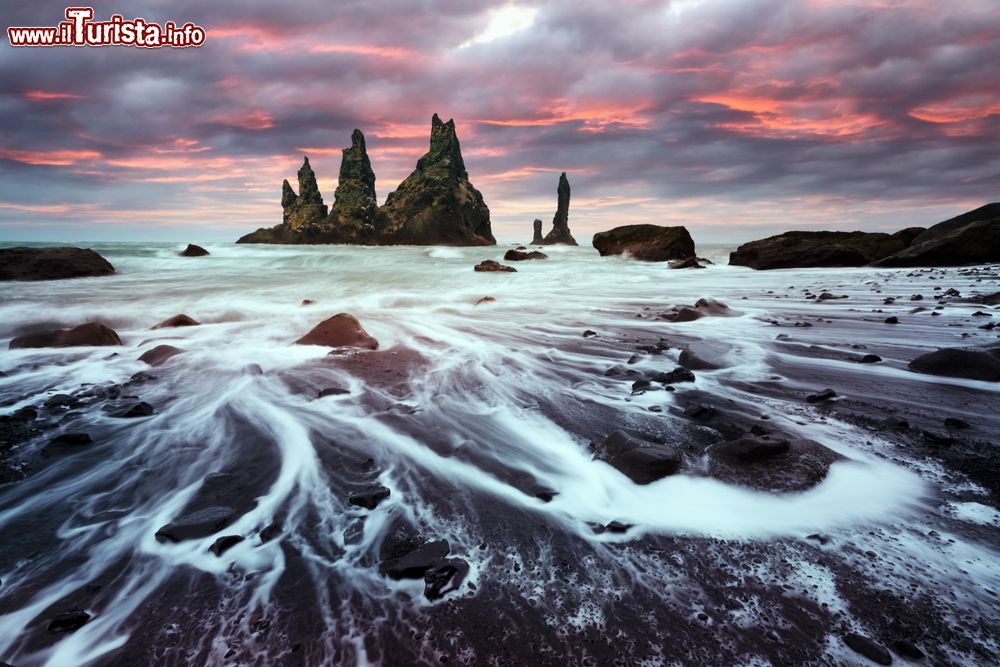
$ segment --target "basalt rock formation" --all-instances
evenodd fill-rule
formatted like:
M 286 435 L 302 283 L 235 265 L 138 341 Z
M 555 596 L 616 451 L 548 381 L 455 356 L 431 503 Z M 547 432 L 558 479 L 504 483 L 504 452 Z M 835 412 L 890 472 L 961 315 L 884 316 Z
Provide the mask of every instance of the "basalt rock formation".
M 876 262 L 875 266 L 886 267 L 942 266 L 1000 262 L 1000 203 L 992 203 L 935 225 L 912 238 L 905 248 Z
M 850 267 L 871 265 L 881 267 L 953 266 L 1000 262 L 1000 203 L 991 203 L 928 228 L 910 227 L 891 234 L 878 233 L 821 231 L 815 232 L 794 231 L 741 245 L 730 257 L 730 264 L 762 269 L 813 267 Z
M 533 222 L 533 237 L 530 245 L 539 245 L 544 244 L 544 238 L 542 234 L 542 229 L 543 223 L 541 219 L 535 219 Z
M 681 260 L 695 257 L 695 245 L 688 231 L 682 226 L 668 227 L 648 224 L 617 227 L 594 235 L 592 243 L 602 256 L 627 254 L 637 260 L 650 261 L 658 261 Z
M 491 231 L 489 210 L 481 194 L 469 181 L 453 119 L 444 124 L 436 114 L 432 118 L 430 146 L 428 151 L 418 162 L 414 171 L 387 198 L 379 213 L 383 242 L 412 245 L 431 244 L 464 245 L 495 245 L 496 241 Z
M 307 157 L 299 175 L 299 193 L 295 193 L 286 180 L 283 184 L 282 203 L 284 215 L 282 224 L 268 229 L 260 229 L 239 239 L 238 243 L 316 244 L 325 243 L 368 244 L 401 244 L 492 245 L 496 243 L 491 231 L 489 211 L 480 192 L 469 181 L 453 120 L 443 123 L 435 113 L 432 121 L 430 149 L 418 162 L 416 168 L 387 199 L 380 209 L 377 204 L 374 174 L 366 149 L 364 136 L 360 130 L 353 130 L 351 147 L 343 150 L 339 179 L 333 205 L 327 211 Z
M 904 230 L 896 234 L 828 231 L 792 231 L 741 245 L 730 256 L 730 264 L 744 266 L 762 270 L 771 269 L 809 267 L 853 267 L 866 265 L 888 256 L 907 247 L 907 238 L 912 239 L 912 230 Z
M 553 244 L 578 245 L 571 233 L 568 224 L 568 213 L 570 198 L 570 186 L 565 172 L 562 172 L 557 189 L 557 211 L 553 219 L 553 227 L 539 243 L 548 245 Z M 538 225 L 535 230 L 539 230 Z
M 10 280 L 34 281 L 98 276 L 114 274 L 115 268 L 105 259 L 94 250 L 69 247 L 41 248 L 22 247 L 0 248 L 0 281 Z
M 188 257 L 197 257 L 206 256 L 210 254 L 207 250 L 200 246 L 193 244 L 188 244 L 186 248 L 178 254 L 181 256 Z
M 375 177 L 367 152 L 363 133 L 356 128 L 352 134 L 352 146 L 344 148 L 334 202 L 329 215 L 329 225 L 343 234 L 344 242 L 356 243 L 373 242 L 377 239 L 376 221 L 378 209 L 375 187 Z

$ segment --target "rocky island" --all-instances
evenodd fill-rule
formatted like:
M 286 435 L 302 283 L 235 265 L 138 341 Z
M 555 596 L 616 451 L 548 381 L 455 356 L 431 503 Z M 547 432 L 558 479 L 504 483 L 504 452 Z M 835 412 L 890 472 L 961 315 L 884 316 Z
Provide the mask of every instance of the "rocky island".
M 364 134 L 356 128 L 352 134 L 352 145 L 344 149 L 334 203 L 328 208 L 323 199 L 307 156 L 298 174 L 298 194 L 285 179 L 282 188 L 283 222 L 273 228 L 262 228 L 239 239 L 237 243 L 401 245 L 432 245 L 437 244 L 461 246 L 495 245 L 496 241 L 491 231 L 489 210 L 481 194 L 469 180 L 453 119 L 443 123 L 436 113 L 432 119 L 429 151 L 417 162 L 415 170 L 388 196 L 383 206 L 378 207 L 375 189 L 375 176 L 366 150 Z

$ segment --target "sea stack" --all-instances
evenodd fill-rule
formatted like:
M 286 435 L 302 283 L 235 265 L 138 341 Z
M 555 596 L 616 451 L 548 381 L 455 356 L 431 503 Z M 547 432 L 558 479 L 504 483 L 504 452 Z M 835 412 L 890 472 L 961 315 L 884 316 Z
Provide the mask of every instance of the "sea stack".
M 377 233 L 376 220 L 378 209 L 375 187 L 375 177 L 366 149 L 364 134 L 356 128 L 351 135 L 351 146 L 342 150 L 342 159 L 334 202 L 330 210 L 328 224 L 342 234 L 345 242 L 362 243 L 375 241 Z
M 283 217 L 283 222 L 293 230 L 299 230 L 321 221 L 327 217 L 328 211 L 318 187 L 315 175 L 310 165 L 308 157 L 305 155 L 303 164 L 298 173 L 299 194 L 294 193 L 287 180 L 283 181 L 282 197 Z
M 549 233 L 544 237 L 542 244 L 553 244 L 578 245 L 571 233 L 568 224 L 568 213 L 570 198 L 570 186 L 565 172 L 562 171 L 557 188 L 557 210 L 553 220 L 553 226 Z
M 398 244 L 493 245 L 497 243 L 491 231 L 489 210 L 481 194 L 469 181 L 453 119 L 443 123 L 435 113 L 432 119 L 429 151 L 417 162 L 416 168 L 389 196 L 379 211 L 379 219 L 384 242 Z
M 542 227 L 543 223 L 541 219 L 535 219 L 533 222 L 533 238 L 531 242 L 532 245 L 537 245 L 544 244 L 544 239 L 542 233 Z

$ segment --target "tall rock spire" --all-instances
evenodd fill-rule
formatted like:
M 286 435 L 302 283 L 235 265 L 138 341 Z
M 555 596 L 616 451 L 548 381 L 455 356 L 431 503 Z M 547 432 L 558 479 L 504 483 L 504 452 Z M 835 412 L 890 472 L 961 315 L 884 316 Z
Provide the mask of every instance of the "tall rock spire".
M 557 210 L 553 220 L 553 229 L 544 237 L 543 244 L 555 244 L 578 245 L 571 233 L 568 224 L 568 214 L 570 198 L 570 186 L 565 172 L 562 171 L 557 188 Z
M 531 242 L 532 245 L 544 244 L 544 239 L 542 233 L 542 229 L 543 223 L 541 219 L 535 219 L 533 222 L 533 238 Z
M 286 179 L 283 183 L 282 194 L 283 217 L 284 223 L 293 229 L 297 230 L 307 226 L 321 222 L 326 218 L 328 211 L 318 187 L 315 175 L 309 163 L 309 159 L 305 156 L 303 165 L 298 171 L 299 194 L 295 195 Z
M 351 147 L 343 149 L 338 184 L 334 195 L 335 199 L 330 212 L 330 222 L 336 226 L 347 242 L 360 242 L 364 240 L 374 240 L 375 232 L 375 222 L 378 208 L 375 187 L 375 176 L 367 153 L 364 134 L 356 128 L 351 135 Z
M 453 119 L 443 123 L 435 113 L 432 119 L 429 151 L 417 162 L 416 169 L 389 196 L 379 212 L 379 222 L 385 242 L 403 244 L 491 245 L 496 243 L 491 230 L 489 211 L 480 192 L 469 181 Z

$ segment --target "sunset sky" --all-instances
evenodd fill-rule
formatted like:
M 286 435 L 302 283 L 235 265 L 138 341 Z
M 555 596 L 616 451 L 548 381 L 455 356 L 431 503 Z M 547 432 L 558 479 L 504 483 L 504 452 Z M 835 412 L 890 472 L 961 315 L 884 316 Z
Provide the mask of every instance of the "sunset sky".
M 0 50 L 0 240 L 233 240 L 247 231 L 281 222 L 281 179 L 291 179 L 307 153 L 327 202 L 332 203 L 341 152 L 355 126 L 365 132 L 381 203 L 426 150 L 432 113 L 455 119 L 471 181 L 484 193 L 500 241 L 528 240 L 532 218 L 553 219 L 559 172 L 567 170 L 572 187 L 570 225 L 579 240 L 618 224 L 685 224 L 699 242 L 743 241 L 794 228 L 890 230 L 933 223 L 1000 197 L 1000 4 L 995 0 L 735 0 L 501 2 L 416 0 L 264 2 L 260 0 L 94 1 L 97 20 L 119 13 L 160 23 L 193 21 L 207 29 L 206 45 L 191 49 L 83 48 L 11 48 L 4 33 Z M 2 26 L 56 26 L 67 5 L 47 0 L 3 0 Z

